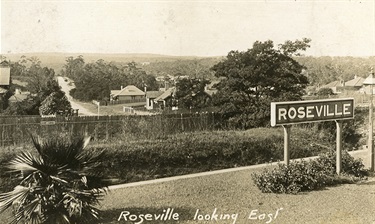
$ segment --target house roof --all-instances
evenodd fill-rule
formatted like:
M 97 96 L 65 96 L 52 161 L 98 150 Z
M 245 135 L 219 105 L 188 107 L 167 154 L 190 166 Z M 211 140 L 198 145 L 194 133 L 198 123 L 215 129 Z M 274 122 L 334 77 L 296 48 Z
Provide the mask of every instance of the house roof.
M 6 85 L 6 86 L 10 85 L 10 68 L 8 67 L 0 67 L 0 85 Z
M 345 81 L 345 86 L 358 87 L 364 86 L 363 85 L 363 83 L 365 79 L 361 77 L 355 77 L 355 78 L 346 82 Z
M 214 94 L 219 90 L 213 89 L 208 89 L 203 91 L 209 95 L 209 96 L 213 96 L 213 94 Z
M 7 92 L 8 90 L 0 87 L 0 94 L 3 94 Z
M 211 96 L 217 92 L 218 91 L 214 86 L 220 82 L 221 81 L 212 81 L 211 83 L 205 86 L 205 88 L 204 92 L 208 94 L 210 96 Z
M 161 91 L 147 91 L 146 93 L 146 97 L 153 99 L 154 99 L 161 95 L 162 94 L 164 93 Z
M 321 87 L 322 88 L 329 88 L 333 87 L 342 86 L 341 82 L 339 81 L 334 81 L 332 82 L 327 84 Z
M 162 101 L 166 99 L 171 96 L 172 96 L 172 95 L 174 92 L 175 88 L 173 87 L 174 88 L 170 88 L 163 93 L 159 96 L 156 98 L 154 99 L 157 101 Z
M 363 84 L 368 85 L 373 85 L 375 82 L 375 78 L 374 78 L 372 73 L 371 72 L 370 76 L 369 76 L 364 80 Z
M 120 90 L 111 90 L 111 95 L 116 96 L 143 96 L 146 94 L 141 90 L 136 87 L 137 86 L 131 85 L 129 85 L 124 88 Z
M 14 102 L 20 102 L 24 100 L 28 97 L 29 93 L 27 94 L 28 93 L 24 93 L 20 94 L 16 94 L 10 97 L 9 100 L 9 101 Z

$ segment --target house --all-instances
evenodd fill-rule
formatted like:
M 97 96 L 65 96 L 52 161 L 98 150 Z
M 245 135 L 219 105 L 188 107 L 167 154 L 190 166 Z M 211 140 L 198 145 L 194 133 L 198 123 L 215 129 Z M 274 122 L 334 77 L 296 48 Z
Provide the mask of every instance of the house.
M 142 100 L 145 100 L 145 92 L 144 92 L 135 86 L 133 85 L 129 85 L 124 88 L 123 89 L 122 85 L 120 90 L 111 90 L 110 97 L 111 101 L 121 101 L 138 102 Z
M 0 88 L 4 89 L 8 89 L 10 85 L 10 67 L 6 66 L 0 65 Z
M 354 77 L 355 78 L 346 82 L 345 83 L 344 88 L 342 89 L 346 90 L 353 91 L 358 91 L 363 87 L 363 83 L 365 79 L 361 77 L 359 77 L 355 75 Z
M 5 61 L 0 64 L 0 111 L 4 109 L 4 104 L 3 106 L 4 101 L 3 98 L 8 91 L 9 91 L 10 85 L 10 66 L 9 68 L 7 61 L 6 63 Z
M 341 92 L 343 88 L 341 87 L 345 86 L 345 83 L 342 81 L 334 81 L 325 85 L 321 86 L 321 88 L 328 88 L 332 89 L 333 93 L 339 93 Z
M 366 92 L 366 88 L 364 85 L 365 78 L 359 77 L 356 74 L 353 79 L 350 80 L 345 82 L 341 81 L 334 81 L 321 87 L 322 88 L 330 88 L 335 94 L 338 93 L 346 92 L 351 91 L 358 91 L 362 93 Z
M 146 109 L 149 110 L 156 109 L 154 108 L 155 106 L 155 102 L 154 100 L 158 97 L 163 94 L 163 91 L 150 91 L 146 92 Z
M 373 74 L 372 74 L 366 78 L 363 82 L 363 86 L 360 90 L 361 93 L 366 94 L 370 94 L 374 95 L 375 93 L 375 88 L 373 84 L 375 83 L 375 77 L 374 79 Z
M 220 82 L 218 81 L 214 81 L 209 84 L 205 86 L 204 92 L 211 97 L 218 91 L 214 86 Z
M 30 94 L 30 92 L 26 91 L 24 92 L 19 89 L 16 89 L 15 92 L 15 94 L 9 98 L 9 102 L 13 103 L 16 102 L 21 102 L 27 98 Z
M 157 97 L 155 98 L 154 102 L 158 104 L 159 108 L 164 109 L 166 107 L 172 107 L 173 96 L 175 95 L 175 87 L 171 87 L 173 88 L 170 88 Z

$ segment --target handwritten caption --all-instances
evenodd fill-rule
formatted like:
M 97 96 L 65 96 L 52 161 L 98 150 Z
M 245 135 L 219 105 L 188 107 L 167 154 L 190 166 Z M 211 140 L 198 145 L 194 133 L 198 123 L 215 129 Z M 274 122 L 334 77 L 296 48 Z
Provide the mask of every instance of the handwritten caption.
M 246 219 L 250 221 L 253 220 L 263 221 L 265 223 L 272 223 L 280 214 L 283 208 L 279 208 L 271 212 L 265 212 L 255 209 L 249 210 L 249 212 L 245 214 L 235 213 L 226 213 L 220 212 L 218 208 L 214 208 L 212 212 L 207 213 L 197 209 L 194 214 L 191 218 L 191 220 L 205 222 L 209 221 L 216 222 L 224 220 L 225 221 L 231 221 L 232 224 L 236 224 L 239 219 Z M 129 211 L 122 211 L 118 217 L 117 221 L 121 221 L 130 222 L 137 224 L 141 224 L 148 221 L 154 222 L 156 221 L 160 222 L 167 221 L 179 221 L 181 216 L 174 208 L 168 208 L 164 209 L 158 213 L 153 213 L 135 214 Z

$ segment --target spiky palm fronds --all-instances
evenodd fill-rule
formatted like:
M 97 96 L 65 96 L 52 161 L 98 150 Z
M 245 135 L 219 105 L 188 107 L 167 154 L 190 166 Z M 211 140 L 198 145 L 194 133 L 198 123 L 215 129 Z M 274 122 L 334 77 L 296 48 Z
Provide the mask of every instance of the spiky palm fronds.
M 65 141 L 57 139 L 52 139 L 42 140 L 38 138 L 31 137 L 38 154 L 33 154 L 29 152 L 23 152 L 11 161 L 8 166 L 11 172 L 19 172 L 22 174 L 20 184 L 11 192 L 0 194 L 0 213 L 12 206 L 14 213 L 13 223 L 82 223 L 83 220 L 89 220 L 92 218 L 98 219 L 98 210 L 92 206 L 97 204 L 106 191 L 106 185 L 99 176 L 96 175 L 104 151 L 98 152 L 84 150 L 89 142 L 90 138 L 81 138 Z

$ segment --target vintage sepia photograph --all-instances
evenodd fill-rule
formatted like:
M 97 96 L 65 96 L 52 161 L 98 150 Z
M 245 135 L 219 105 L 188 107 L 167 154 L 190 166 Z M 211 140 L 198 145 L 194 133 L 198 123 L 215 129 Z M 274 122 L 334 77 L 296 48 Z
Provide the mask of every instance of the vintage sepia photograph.
M 375 155 L 374 140 L 375 46 L 375 1 L 370 0 L 73 0 L 0 0 L 0 223 L 23 224 L 212 224 L 301 224 L 375 224 Z

